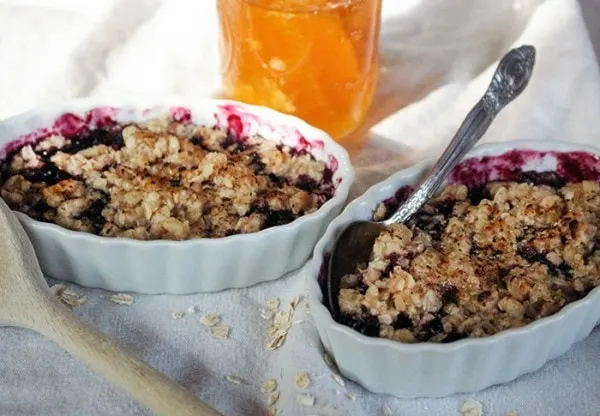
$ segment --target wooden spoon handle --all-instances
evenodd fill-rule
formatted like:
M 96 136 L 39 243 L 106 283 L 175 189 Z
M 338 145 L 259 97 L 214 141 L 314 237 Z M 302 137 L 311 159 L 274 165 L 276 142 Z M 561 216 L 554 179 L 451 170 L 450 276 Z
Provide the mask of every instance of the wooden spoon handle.
M 67 309 L 62 305 L 49 302 L 50 312 L 44 320 L 34 325 L 34 329 L 53 340 L 94 370 L 102 375 L 116 386 L 126 391 L 139 402 L 146 406 L 160 416 L 213 416 L 222 415 L 200 400 L 191 392 L 143 362 L 130 353 L 117 346 L 101 333 L 78 319 Z

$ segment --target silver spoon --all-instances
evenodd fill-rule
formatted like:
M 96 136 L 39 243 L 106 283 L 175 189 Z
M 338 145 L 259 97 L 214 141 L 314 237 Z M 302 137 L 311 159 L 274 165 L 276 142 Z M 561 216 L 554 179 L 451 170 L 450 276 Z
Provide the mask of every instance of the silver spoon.
M 365 221 L 355 221 L 342 231 L 336 240 L 329 260 L 327 280 L 329 307 L 335 320 L 339 319 L 339 306 L 337 302 L 342 277 L 354 271 L 357 264 L 368 260 L 375 240 L 384 228 L 390 224 L 407 222 L 436 193 L 451 171 L 468 151 L 477 143 L 487 130 L 496 116 L 505 106 L 516 98 L 527 87 L 535 61 L 535 47 L 525 44 L 508 52 L 499 63 L 491 82 L 485 94 L 469 113 L 448 146 L 420 185 L 404 203 L 387 219 L 381 222 Z

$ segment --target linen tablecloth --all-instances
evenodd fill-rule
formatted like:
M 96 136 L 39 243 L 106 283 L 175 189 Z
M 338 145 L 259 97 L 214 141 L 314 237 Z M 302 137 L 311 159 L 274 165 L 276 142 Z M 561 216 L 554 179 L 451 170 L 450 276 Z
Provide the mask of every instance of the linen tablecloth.
M 512 410 L 523 416 L 548 415 L 600 415 L 600 333 L 598 329 L 563 356 L 551 362 L 537 372 L 484 391 L 438 399 L 402 400 L 370 393 L 354 383 L 337 384 L 323 359 L 322 346 L 303 302 L 299 307 L 285 344 L 273 352 L 263 348 L 265 324 L 258 309 L 273 295 L 285 306 L 293 296 L 304 294 L 304 268 L 274 282 L 215 294 L 136 296 L 130 306 L 111 303 L 109 292 L 67 284 L 68 288 L 88 298 L 86 303 L 73 309 L 75 313 L 227 415 L 263 415 L 269 397 L 260 390 L 265 379 L 276 378 L 281 395 L 276 405 L 282 415 L 325 414 L 354 415 L 458 415 L 467 398 L 481 402 L 484 415 L 503 415 Z M 444 146 L 488 84 L 497 59 L 513 45 L 532 44 L 538 49 L 534 77 L 524 94 L 500 114 L 483 141 L 554 138 L 595 144 L 600 130 L 600 83 L 598 69 L 576 0 L 401 0 L 384 0 L 381 85 L 376 98 L 366 145 L 350 149 L 358 175 L 352 196 L 389 174 L 425 156 L 431 157 Z M 219 92 L 216 7 L 213 0 L 108 0 L 89 2 L 70 0 L 0 0 L 0 118 L 46 103 L 86 95 L 123 93 L 209 95 Z M 0 334 L 0 415 L 144 415 L 151 414 L 43 337 L 23 329 L 2 328 Z M 231 329 L 228 339 L 214 339 L 198 319 L 208 313 L 218 314 Z M 305 370 L 312 381 L 305 391 L 299 391 L 292 380 L 295 374 Z M 313 407 L 301 406 L 295 399 L 299 393 L 309 393 L 316 399 Z M 181 319 L 172 319 L 176 311 L 186 312 Z

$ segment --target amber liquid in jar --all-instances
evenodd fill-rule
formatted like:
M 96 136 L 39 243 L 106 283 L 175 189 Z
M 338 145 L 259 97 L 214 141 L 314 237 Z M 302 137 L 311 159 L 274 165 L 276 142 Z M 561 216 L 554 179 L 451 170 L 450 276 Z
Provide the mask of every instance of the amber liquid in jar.
M 373 98 L 378 72 L 378 45 L 382 0 L 218 0 L 221 34 L 221 61 L 224 92 L 227 97 L 248 103 L 266 106 L 282 112 L 294 115 L 325 131 L 335 138 L 341 138 L 357 129 L 364 120 Z

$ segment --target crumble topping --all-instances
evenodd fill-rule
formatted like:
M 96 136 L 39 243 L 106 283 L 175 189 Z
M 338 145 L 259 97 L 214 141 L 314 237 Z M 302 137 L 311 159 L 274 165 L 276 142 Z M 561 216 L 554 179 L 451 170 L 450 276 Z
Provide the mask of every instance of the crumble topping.
M 143 240 L 165 239 L 180 240 L 203 237 L 216 238 L 234 234 L 255 232 L 266 228 L 289 223 L 301 216 L 315 211 L 334 194 L 332 174 L 323 161 L 318 161 L 308 153 L 274 143 L 257 136 L 240 139 L 224 128 L 182 124 L 168 119 L 156 119 L 143 123 L 81 132 L 72 138 L 53 134 L 34 145 L 26 145 L 7 157 L 2 166 L 1 196 L 12 209 L 20 211 L 37 220 L 54 223 L 66 228 L 111 237 L 122 237 Z
M 384 230 L 377 238 L 368 264 L 359 264 L 354 273 L 344 276 L 338 302 L 344 323 L 365 334 L 409 343 L 420 342 L 450 342 L 461 338 L 488 336 L 507 329 L 520 327 L 538 319 L 554 314 L 567 304 L 583 297 L 600 283 L 600 184 L 589 181 L 567 184 L 548 173 L 538 175 L 528 172 L 528 182 L 492 182 L 480 188 L 470 190 L 464 185 L 449 185 L 405 225 L 393 225 Z M 382 203 L 375 209 L 374 220 L 382 220 L 394 208 Z

